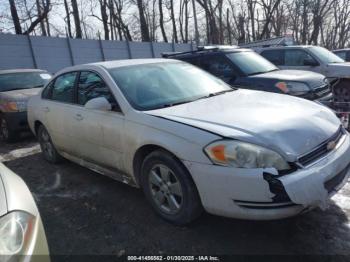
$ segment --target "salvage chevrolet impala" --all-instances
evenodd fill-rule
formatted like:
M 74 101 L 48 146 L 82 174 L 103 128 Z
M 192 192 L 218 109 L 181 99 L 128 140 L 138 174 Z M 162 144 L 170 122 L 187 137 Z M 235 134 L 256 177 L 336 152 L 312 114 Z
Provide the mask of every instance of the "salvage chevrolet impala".
M 76 66 L 62 70 L 44 89 L 41 94 L 31 99 L 28 105 L 28 123 L 40 142 L 44 158 L 50 162 L 56 163 L 65 158 L 130 185 L 142 188 L 149 203 L 160 216 L 173 223 L 186 224 L 198 217 L 203 209 L 210 213 L 230 217 L 246 219 L 278 219 L 298 214 L 318 206 L 326 208 L 328 198 L 343 186 L 349 176 L 350 160 L 350 138 L 332 111 L 322 105 L 298 98 L 265 92 L 233 89 L 217 78 L 189 64 L 174 60 L 146 59 L 105 62 Z

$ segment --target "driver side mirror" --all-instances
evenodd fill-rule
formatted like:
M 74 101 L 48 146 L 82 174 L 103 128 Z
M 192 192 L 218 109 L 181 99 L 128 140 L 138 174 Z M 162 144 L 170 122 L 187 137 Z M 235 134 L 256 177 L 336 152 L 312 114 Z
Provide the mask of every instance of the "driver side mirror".
M 304 66 L 309 66 L 313 67 L 314 66 L 318 66 L 319 64 L 315 59 L 311 58 L 305 58 L 303 62 Z
M 92 99 L 87 102 L 84 107 L 88 109 L 98 110 L 103 111 L 111 111 L 112 107 L 111 105 L 105 97 L 98 97 L 93 99 Z

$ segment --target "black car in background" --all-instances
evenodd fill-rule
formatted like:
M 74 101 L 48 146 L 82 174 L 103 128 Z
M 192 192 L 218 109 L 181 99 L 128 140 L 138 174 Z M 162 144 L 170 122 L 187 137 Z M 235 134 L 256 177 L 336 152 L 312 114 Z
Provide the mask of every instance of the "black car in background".
M 321 74 L 307 71 L 293 70 L 281 70 L 260 55 L 249 49 L 214 47 L 203 47 L 195 51 L 179 53 L 173 53 L 163 54 L 163 57 L 181 60 L 197 66 L 207 71 L 220 78 L 232 86 L 236 87 L 270 92 L 287 94 L 300 97 L 311 100 L 328 101 L 332 100 L 332 94 L 330 85 L 325 77 Z
M 27 122 L 27 102 L 31 96 L 38 94 L 40 90 L 51 78 L 51 74 L 44 70 L 32 69 L 15 69 L 13 70 L 0 70 L 0 140 L 6 142 L 12 142 L 17 139 L 21 131 L 29 130 Z

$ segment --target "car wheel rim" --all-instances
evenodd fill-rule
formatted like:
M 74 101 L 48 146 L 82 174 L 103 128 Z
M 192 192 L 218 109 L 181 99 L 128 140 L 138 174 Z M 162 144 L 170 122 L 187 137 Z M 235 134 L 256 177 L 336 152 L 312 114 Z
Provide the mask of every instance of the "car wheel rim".
M 0 137 L 5 140 L 8 138 L 9 134 L 9 133 L 6 121 L 3 119 L 1 120 L 0 133 Z
M 50 158 L 51 159 L 53 155 L 53 146 L 50 139 L 48 132 L 45 130 L 43 130 L 41 134 L 41 144 L 42 150 L 46 156 Z
M 175 214 L 179 212 L 182 206 L 183 202 L 183 194 L 181 185 L 178 179 L 172 170 L 164 165 L 157 164 L 150 170 L 148 178 L 149 180 L 149 185 L 152 197 L 154 202 L 158 207 L 162 211 L 167 214 Z

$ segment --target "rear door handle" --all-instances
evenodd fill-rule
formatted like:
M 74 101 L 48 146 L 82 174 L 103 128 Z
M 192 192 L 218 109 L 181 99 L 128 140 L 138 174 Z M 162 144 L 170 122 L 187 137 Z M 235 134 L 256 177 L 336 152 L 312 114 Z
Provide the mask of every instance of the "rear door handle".
M 84 119 L 82 115 L 80 114 L 76 114 L 75 117 L 76 120 L 79 121 L 83 120 Z
M 47 113 L 47 112 L 51 112 L 50 111 L 49 107 L 43 107 L 43 111 Z

